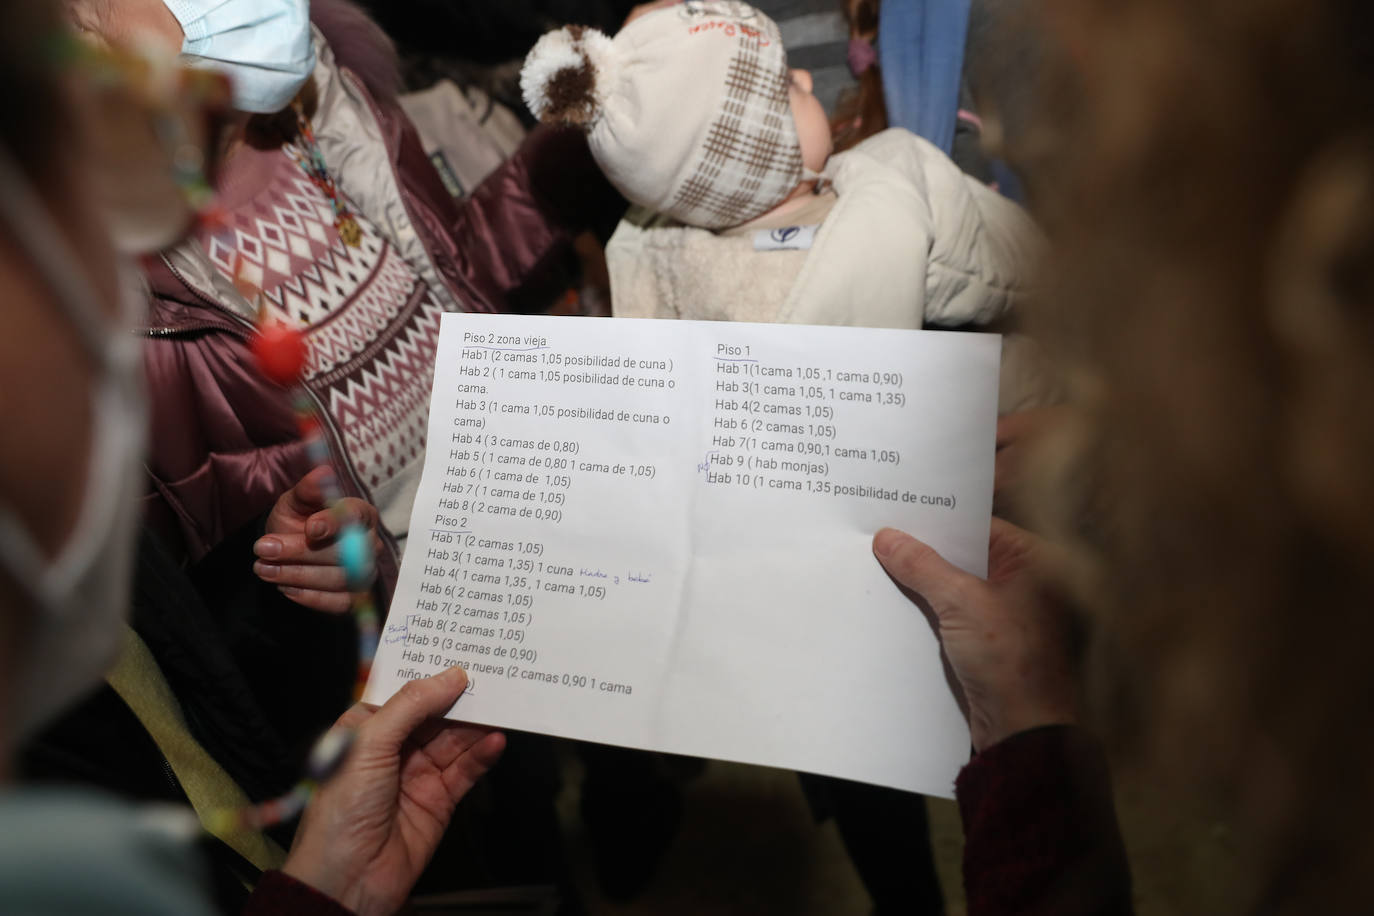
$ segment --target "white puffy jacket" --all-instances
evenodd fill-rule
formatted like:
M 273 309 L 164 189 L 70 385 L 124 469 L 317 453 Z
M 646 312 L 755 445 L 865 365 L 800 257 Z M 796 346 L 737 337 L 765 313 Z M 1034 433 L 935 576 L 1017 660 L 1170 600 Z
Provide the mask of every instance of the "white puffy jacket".
M 933 145 L 903 129 L 890 129 L 831 159 L 824 170 L 839 198 L 807 251 L 755 251 L 751 235 L 722 235 L 686 226 L 644 228 L 623 221 L 607 247 L 615 314 L 630 317 L 674 317 L 903 328 L 985 324 L 1007 312 L 1028 289 L 1041 240 L 1031 219 L 1014 203 L 966 175 Z
M 829 160 L 824 174 L 831 180 L 838 199 L 819 227 L 810 250 L 755 251 L 753 233 L 721 234 L 684 226 L 645 227 L 623 220 L 607 247 L 615 316 L 908 328 L 985 325 L 1013 310 L 1030 289 L 1043 240 L 1035 225 L 1019 206 L 964 173 L 932 144 L 903 129 L 890 129 Z M 1003 412 L 1046 400 L 1043 381 L 1026 340 L 1009 338 L 1004 363 Z

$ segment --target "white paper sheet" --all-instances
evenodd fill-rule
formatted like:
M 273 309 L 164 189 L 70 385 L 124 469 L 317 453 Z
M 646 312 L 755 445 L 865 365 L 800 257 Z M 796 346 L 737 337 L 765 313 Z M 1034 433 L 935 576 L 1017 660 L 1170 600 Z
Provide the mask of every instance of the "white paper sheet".
M 991 504 L 1000 339 L 996 335 L 706 322 L 468 315 L 445 315 L 441 328 L 424 471 L 399 582 L 365 699 L 381 704 L 407 681 L 462 663 L 473 683 L 450 715 L 463 720 L 584 740 L 795 769 L 945 796 L 969 751 L 969 732 L 953 698 L 931 624 L 887 577 L 870 552 L 872 534 L 886 525 L 910 531 L 970 573 L 985 575 Z

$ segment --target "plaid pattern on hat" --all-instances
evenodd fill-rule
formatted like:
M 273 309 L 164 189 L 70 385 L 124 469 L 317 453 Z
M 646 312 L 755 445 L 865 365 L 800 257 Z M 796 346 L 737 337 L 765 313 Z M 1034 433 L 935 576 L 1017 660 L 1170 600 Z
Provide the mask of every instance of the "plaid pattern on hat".
M 768 41 L 781 50 L 780 37 L 775 32 L 742 39 L 730 63 L 721 108 L 702 145 L 692 175 L 679 189 L 667 212 L 684 223 L 709 228 L 730 228 L 759 216 L 787 197 L 802 179 L 802 157 L 789 102 L 790 74 L 782 53 L 767 54 Z
M 784 201 L 803 180 L 802 154 L 790 105 L 790 74 L 779 28 L 766 15 L 741 0 L 688 0 L 641 15 L 611 39 L 594 30 L 561 29 L 543 36 L 527 58 L 521 76 L 522 91 L 534 115 L 549 123 L 574 124 L 587 132 L 590 149 L 609 180 L 628 200 L 694 226 L 713 230 L 733 227 L 759 216 Z

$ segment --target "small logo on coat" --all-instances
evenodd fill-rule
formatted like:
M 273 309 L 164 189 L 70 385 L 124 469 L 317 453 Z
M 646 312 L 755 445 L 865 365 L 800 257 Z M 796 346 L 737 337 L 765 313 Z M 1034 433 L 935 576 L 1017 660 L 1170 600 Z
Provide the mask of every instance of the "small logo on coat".
M 754 235 L 754 242 L 753 246 L 756 251 L 766 251 L 809 250 L 813 245 L 819 225 L 796 226 L 757 230 Z

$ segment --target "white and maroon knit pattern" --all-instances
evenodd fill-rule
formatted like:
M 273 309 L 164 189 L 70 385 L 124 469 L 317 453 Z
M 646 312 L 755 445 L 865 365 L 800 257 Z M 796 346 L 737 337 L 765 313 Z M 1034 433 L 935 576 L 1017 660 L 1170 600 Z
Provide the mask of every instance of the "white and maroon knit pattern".
M 349 203 L 363 233 L 359 247 L 345 246 L 334 225 L 330 202 L 285 152 L 245 153 L 227 184 L 254 187 L 256 192 L 237 201 L 226 190 L 227 227 L 202 241 L 213 264 L 232 279 L 236 251 L 243 257 L 242 276 L 263 291 L 269 310 L 282 320 L 304 328 L 310 351 L 305 380 L 323 396 L 354 468 L 371 490 L 393 489 L 420 472 L 425 444 L 433 369 L 441 310 L 423 281 L 366 217 Z M 385 519 L 394 532 L 404 533 L 405 520 Z
M 441 310 L 420 281 L 416 280 L 411 296 L 404 300 L 383 333 L 367 343 L 362 335 L 347 337 L 357 349 L 346 361 L 312 381 L 328 390 L 330 412 L 339 426 L 356 469 L 372 489 L 383 486 L 409 468 L 417 473 L 423 458 Z M 360 326 L 391 309 L 397 301 L 380 299 L 365 304 L 359 296 L 332 324 L 339 324 L 347 318 L 358 318 Z M 324 334 L 313 328 L 308 336 L 312 347 Z M 387 249 L 388 260 L 403 262 L 392 249 Z

